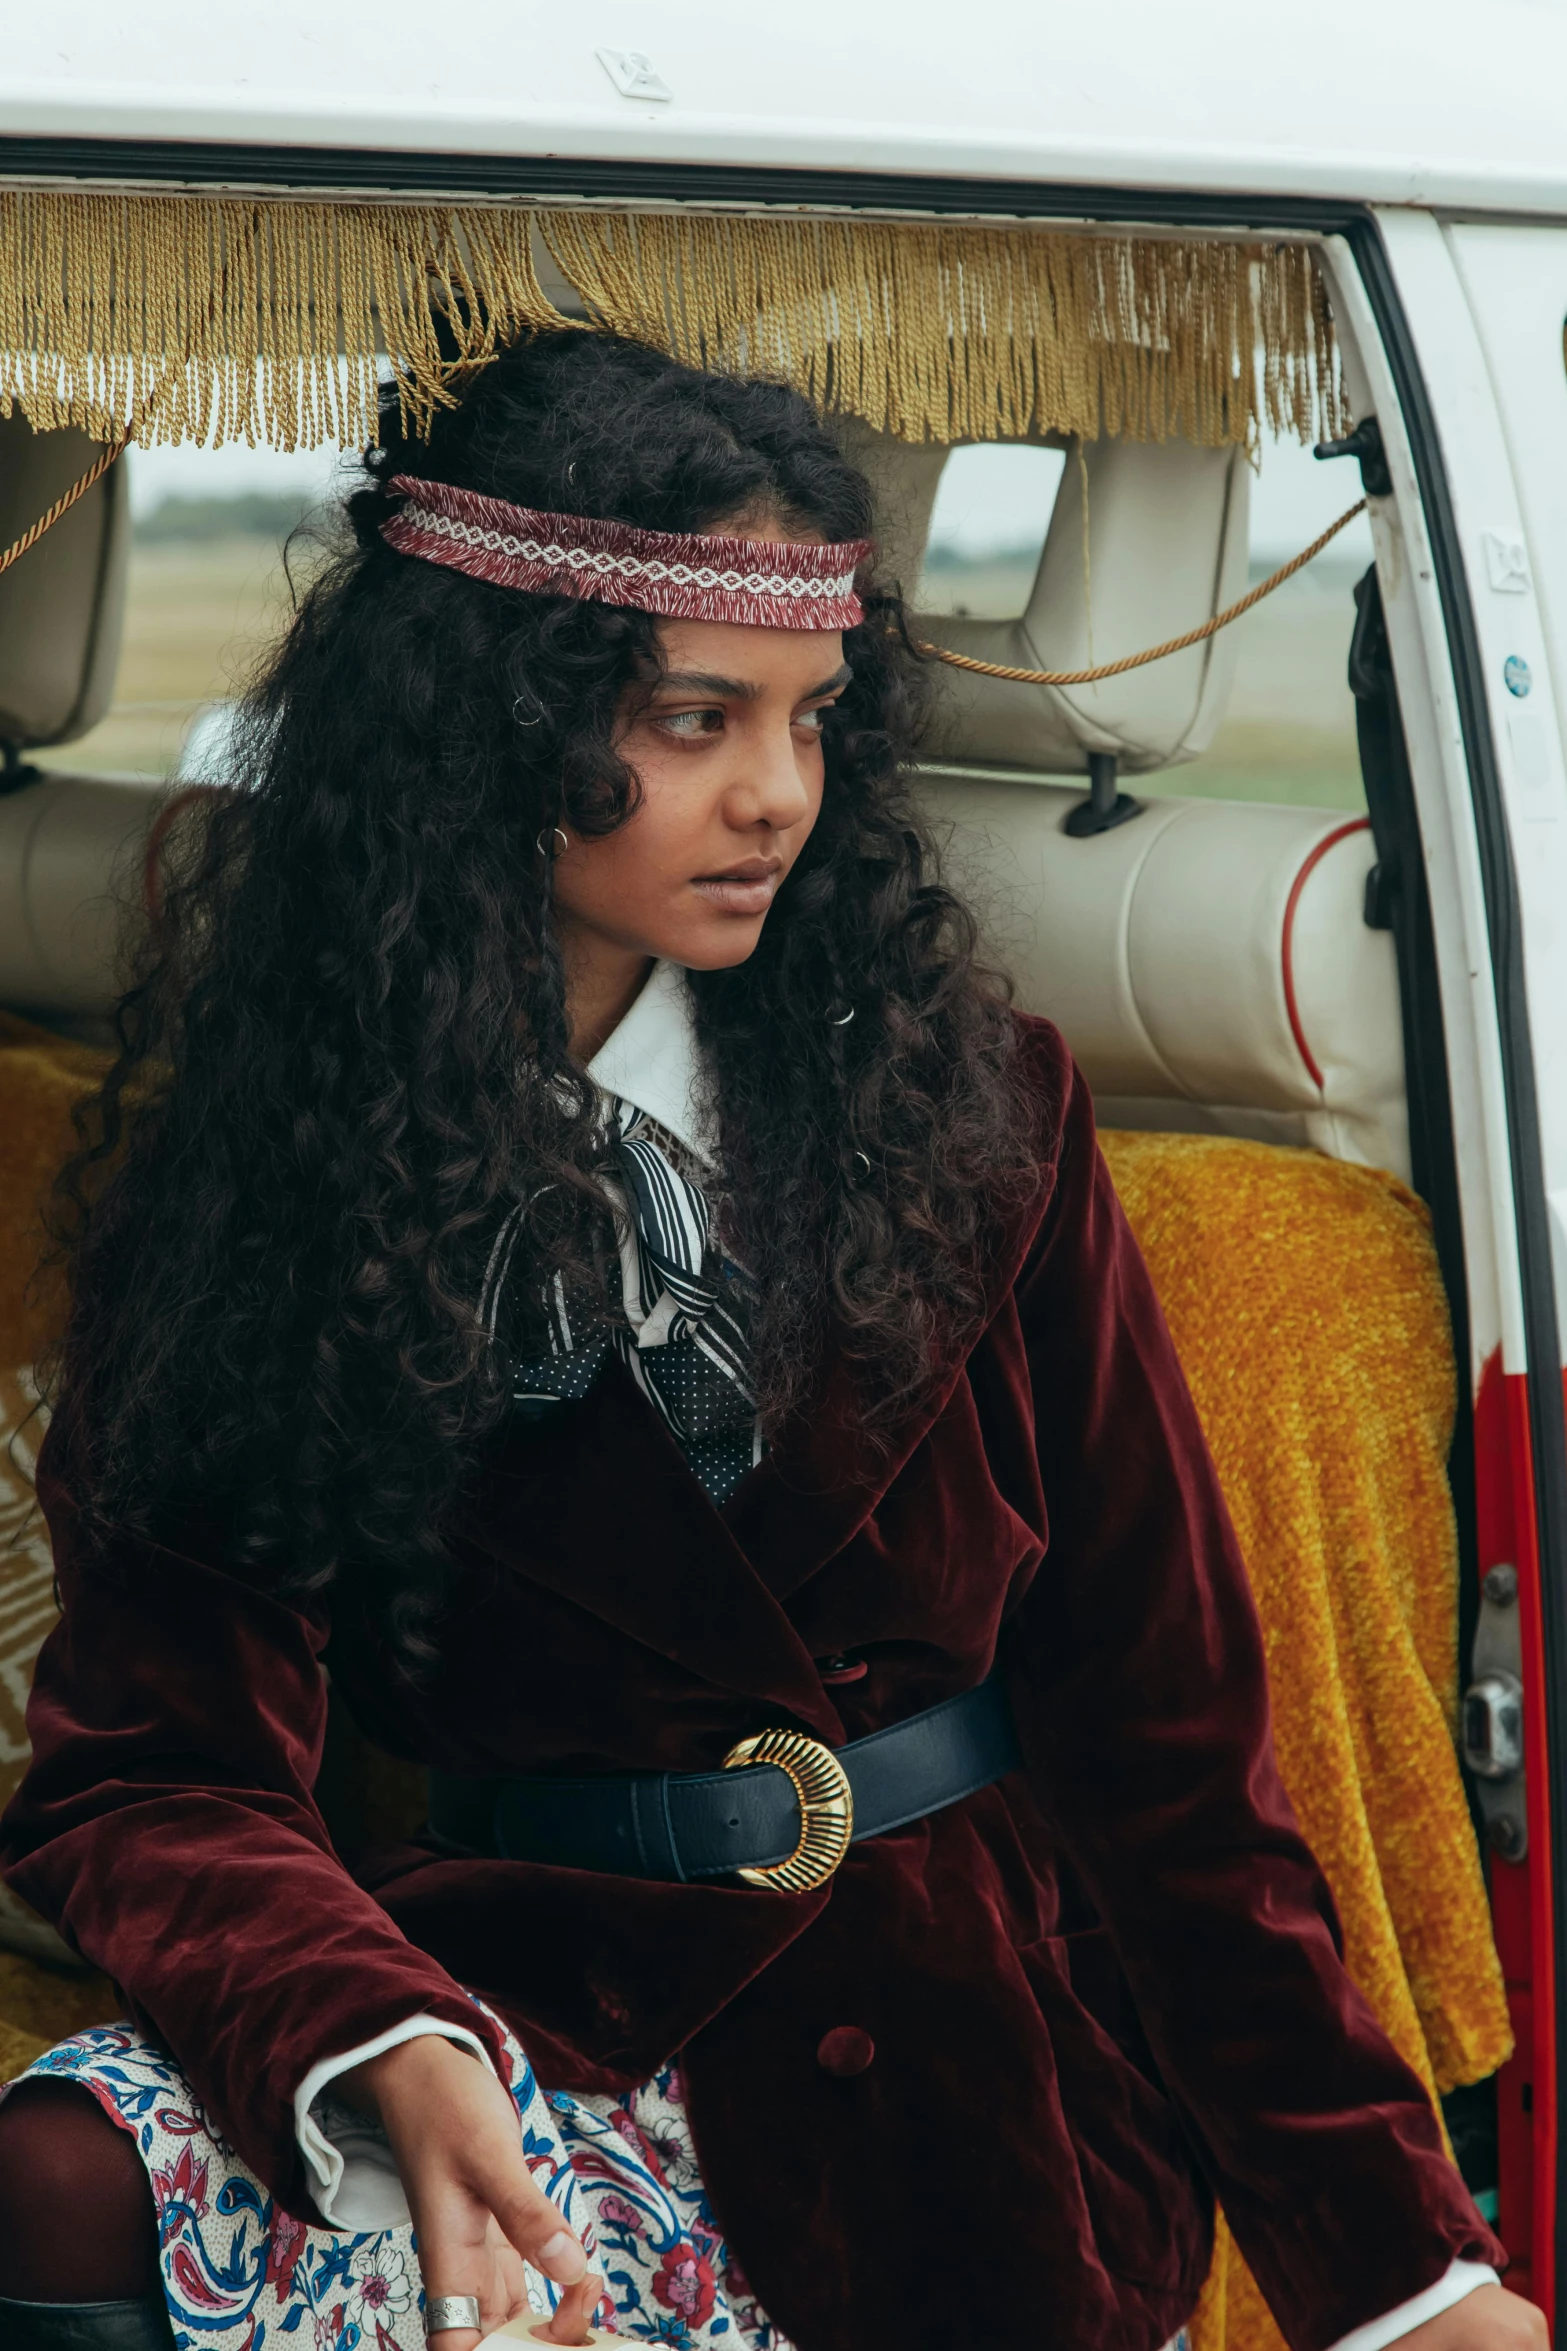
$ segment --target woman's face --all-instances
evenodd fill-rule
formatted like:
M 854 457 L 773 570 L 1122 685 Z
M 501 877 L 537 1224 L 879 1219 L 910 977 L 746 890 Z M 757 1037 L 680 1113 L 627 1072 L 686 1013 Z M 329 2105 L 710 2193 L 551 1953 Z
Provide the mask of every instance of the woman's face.
M 653 689 L 628 692 L 619 749 L 641 780 L 642 800 L 627 822 L 608 836 L 587 839 L 569 830 L 555 864 L 554 899 L 571 991 L 599 995 L 615 973 L 634 989 L 649 958 L 665 958 L 691 969 L 715 969 L 737 964 L 753 953 L 770 906 L 817 821 L 823 790 L 822 715 L 849 682 L 839 633 L 669 620 L 659 628 L 666 672 Z

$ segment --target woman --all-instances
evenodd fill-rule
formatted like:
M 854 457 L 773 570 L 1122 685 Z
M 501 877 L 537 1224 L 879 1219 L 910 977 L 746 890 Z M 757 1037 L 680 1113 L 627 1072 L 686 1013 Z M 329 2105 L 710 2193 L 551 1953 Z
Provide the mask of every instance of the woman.
M 175 875 L 78 1177 L 73 1308 L 41 1474 L 64 1610 L 36 1678 L 32 1770 L 6 1821 L 7 1880 L 118 1982 L 131 2022 L 52 2052 L 0 2110 L 0 2311 L 7 2345 L 269 2344 L 309 2322 L 318 2346 L 472 2344 L 536 2293 L 561 2344 L 598 2316 L 632 2338 L 772 2351 L 928 2351 L 994 2340 L 1153 2351 L 1186 2321 L 1206 2269 L 1215 2189 L 1293 2345 L 1525 2351 L 1542 2322 L 1495 2283 L 1497 2248 L 1448 2162 L 1428 2102 L 1345 1976 L 1331 1902 L 1278 1786 L 1256 1623 L 1213 1472 L 1154 1301 L 1095 1150 L 1089 1100 L 1053 1030 L 1006 1010 L 901 790 L 923 695 L 896 594 L 869 583 L 867 487 L 794 393 L 698 375 L 613 338 L 571 334 L 524 343 L 478 373 L 425 445 L 388 433 L 351 505 L 355 546 L 316 583 L 247 712 L 243 780 Z M 344 1868 L 314 1802 L 327 1700 L 324 1674 L 372 1739 L 433 1768 L 429 1833 Z

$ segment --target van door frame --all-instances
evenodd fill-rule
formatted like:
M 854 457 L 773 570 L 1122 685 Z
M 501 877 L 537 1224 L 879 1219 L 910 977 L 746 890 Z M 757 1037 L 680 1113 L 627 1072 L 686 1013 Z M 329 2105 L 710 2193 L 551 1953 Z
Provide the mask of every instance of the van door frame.
M 1441 624 L 1423 631 L 1427 669 L 1445 653 L 1446 678 L 1429 677 L 1434 704 L 1452 695 L 1485 905 L 1491 1006 L 1502 1084 L 1511 1201 L 1494 1200 L 1495 1241 L 1500 1256 L 1511 1224 L 1522 1328 L 1511 1333 L 1506 1267 L 1498 1263 L 1502 1355 L 1485 1369 L 1476 1397 L 1477 1530 L 1480 1572 L 1503 1561 L 1518 1567 L 1528 1716 L 1530 1853 L 1527 1868 L 1491 1859 L 1492 1897 L 1520 2047 L 1500 2078 L 1503 2165 L 1523 2134 L 1532 2142 L 1533 2174 L 1525 2284 L 1545 2309 L 1555 2312 L 1567 2268 L 1567 2173 L 1560 2162 L 1563 2034 L 1567 1916 L 1554 1824 L 1567 1821 L 1567 1721 L 1548 1697 L 1567 1688 L 1567 1426 L 1562 1410 L 1560 1334 L 1519 888 L 1478 625 L 1439 421 L 1422 350 L 1462 369 L 1473 365 L 1465 340 L 1478 344 L 1440 228 L 1428 213 L 1373 216 L 1347 244 L 1356 276 L 1339 272 L 1335 292 L 1351 311 L 1362 304 L 1376 340 L 1364 346 L 1393 398 L 1376 389 L 1394 481 L 1407 468 L 1424 534 L 1389 597 L 1391 626 L 1433 590 Z M 1468 432 L 1487 436 L 1490 468 L 1509 468 L 1500 422 L 1469 397 Z M 1473 1156 L 1480 1138 L 1460 1136 L 1460 1150 Z

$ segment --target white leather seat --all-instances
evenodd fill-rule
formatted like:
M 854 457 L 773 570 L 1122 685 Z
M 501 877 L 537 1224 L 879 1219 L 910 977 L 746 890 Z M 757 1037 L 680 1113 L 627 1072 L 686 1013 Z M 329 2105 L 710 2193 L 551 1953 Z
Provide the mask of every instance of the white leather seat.
M 155 779 L 117 779 L 52 773 L 0 799 L 0 1004 L 50 1024 L 91 1035 L 91 1022 L 105 1020 L 115 1001 L 115 963 L 123 908 L 140 903 L 147 835 L 169 793 Z
M 1173 766 L 1203 750 L 1220 722 L 1233 674 L 1234 638 L 1224 630 L 1205 644 L 1087 689 L 1028 687 L 944 668 L 920 792 L 948 839 L 951 870 L 979 898 L 993 955 L 1016 979 L 1020 1003 L 1056 1019 L 1083 1065 L 1107 1124 L 1213 1131 L 1317 1147 L 1333 1156 L 1410 1173 L 1400 1011 L 1392 939 L 1363 924 L 1364 881 L 1374 854 L 1366 821 L 1280 807 L 1158 799 L 1116 830 L 1080 840 L 1060 829 L 1082 794 L 1043 779 L 1083 772 L 1093 752 L 1112 752 L 1126 774 Z M 1027 610 L 1019 621 L 918 620 L 917 634 L 984 659 L 1037 668 L 1083 668 L 1186 632 L 1245 591 L 1250 471 L 1243 452 L 1104 440 L 1086 447 L 1092 641 L 1083 572 L 1081 471 L 1070 453 Z M 906 587 L 919 575 L 946 450 L 910 447 L 858 427 L 845 437 L 877 487 L 883 559 Z
M 1410 1176 L 1399 997 L 1392 937 L 1363 923 L 1364 883 L 1374 855 L 1367 819 L 1272 806 L 1159 799 L 1130 823 L 1088 840 L 1066 836 L 1061 821 L 1080 796 L 1069 788 L 975 780 L 950 771 L 923 779 L 920 794 L 941 836 L 950 873 L 976 902 L 992 955 L 1015 979 L 1020 1005 L 1055 1019 L 1083 1066 L 1105 1125 L 1215 1132 L 1316 1147 L 1331 1156 Z
M 1020 1003 L 1055 1018 L 1084 1067 L 1106 1124 L 1216 1131 L 1315 1146 L 1333 1156 L 1409 1174 L 1400 1017 L 1391 935 L 1366 929 L 1361 912 L 1372 848 L 1366 820 L 1278 807 L 1161 799 L 1132 822 L 1088 841 L 1065 836 L 1060 821 L 1079 796 L 1069 788 L 977 780 L 948 773 L 920 785 L 955 879 L 976 898 L 992 952 L 1014 974 Z M 0 1002 L 76 1028 L 111 1009 L 117 907 L 138 892 L 147 831 L 168 797 L 162 785 L 59 776 L 0 800 Z

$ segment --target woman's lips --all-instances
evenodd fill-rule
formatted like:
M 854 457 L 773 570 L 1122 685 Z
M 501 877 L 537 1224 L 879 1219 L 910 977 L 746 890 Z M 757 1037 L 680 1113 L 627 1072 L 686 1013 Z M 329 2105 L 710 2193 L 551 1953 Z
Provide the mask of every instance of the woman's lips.
M 737 915 L 753 916 L 766 914 L 781 879 L 781 862 L 757 859 L 745 862 L 722 872 L 694 878 L 693 886 L 721 911 Z

